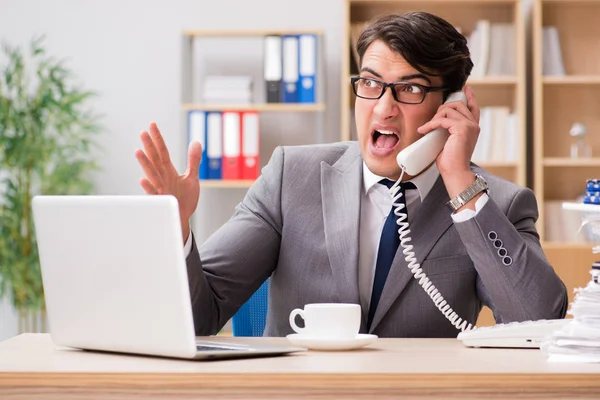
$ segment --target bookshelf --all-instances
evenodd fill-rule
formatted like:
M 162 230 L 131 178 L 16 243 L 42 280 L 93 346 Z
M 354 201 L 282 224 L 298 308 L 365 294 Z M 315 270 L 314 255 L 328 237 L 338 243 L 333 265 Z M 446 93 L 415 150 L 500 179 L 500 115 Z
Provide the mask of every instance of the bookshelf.
M 600 127 L 598 115 L 600 92 L 600 54 L 597 50 L 600 27 L 596 20 L 600 15 L 600 2 L 587 0 L 536 0 L 533 5 L 532 32 L 533 63 L 532 67 L 533 87 L 533 163 L 534 191 L 537 197 L 540 214 L 538 226 L 546 256 L 566 285 L 570 301 L 573 301 L 573 288 L 585 286 L 589 279 L 589 270 L 593 261 L 599 257 L 591 252 L 592 243 L 586 243 L 576 236 L 582 209 L 565 209 L 564 202 L 577 203 L 577 199 L 585 190 L 585 181 L 589 178 L 600 178 L 600 137 L 596 134 Z M 564 74 L 544 74 L 544 27 L 555 26 L 558 34 Z M 589 129 L 584 141 L 592 148 L 592 158 L 570 158 L 570 149 L 573 139 L 568 133 L 574 122 L 584 123 Z
M 323 45 L 323 30 L 245 29 L 241 30 L 231 29 L 213 30 L 189 29 L 182 32 L 182 81 L 181 103 L 183 134 L 187 137 L 188 122 L 187 113 L 192 110 L 213 111 L 257 111 L 261 116 L 260 133 L 261 139 L 264 134 L 262 120 L 263 114 L 284 114 L 307 113 L 314 114 L 314 142 L 319 143 L 324 142 L 324 114 L 326 110 L 325 99 L 325 71 Z M 316 103 L 267 103 L 265 97 L 265 83 L 262 69 L 258 67 L 258 71 L 248 72 L 243 62 L 239 63 L 237 74 L 242 75 L 252 75 L 254 79 L 254 97 L 256 101 L 249 103 L 215 102 L 209 103 L 198 101 L 199 97 L 196 92 L 202 76 L 198 73 L 197 54 L 202 52 L 196 42 L 200 39 L 225 39 L 235 44 L 237 40 L 253 40 L 260 43 L 265 36 L 303 35 L 308 34 L 315 35 L 317 40 Z M 201 180 L 201 188 L 226 189 L 248 189 L 252 184 L 254 180 L 218 180 Z M 265 49 L 261 47 L 262 53 L 256 55 L 255 60 L 250 64 L 255 65 L 257 60 L 262 63 Z M 266 156 L 270 151 L 264 150 L 262 138 L 260 144 L 260 154 Z M 239 47 L 232 46 L 232 52 L 236 51 Z
M 426 11 L 444 18 L 458 28 L 467 38 L 475 29 L 479 20 L 486 20 L 493 24 L 514 23 L 514 73 L 506 75 L 498 74 L 493 75 L 487 74 L 469 79 L 468 83 L 474 89 L 480 107 L 507 107 L 517 115 L 515 124 L 518 132 L 515 161 L 495 161 L 478 164 L 495 174 L 524 186 L 526 182 L 527 163 L 526 150 L 527 137 L 526 132 L 527 110 L 525 94 L 526 88 L 525 27 L 521 2 L 517 0 L 346 0 L 344 11 L 344 36 L 347 40 L 342 40 L 341 81 L 341 140 L 356 140 L 353 113 L 355 98 L 350 86 L 350 77 L 358 73 L 351 48 L 358 33 L 357 24 L 365 23 L 376 16 L 389 13 L 402 13 L 410 11 Z M 490 309 L 484 308 L 478 321 L 479 326 L 495 324 Z
M 600 177 L 600 138 L 596 133 L 600 127 L 598 112 L 600 89 L 600 55 L 597 50 L 600 27 L 595 20 L 600 16 L 600 2 L 580 0 L 535 0 L 532 31 L 534 52 L 533 68 L 534 86 L 534 188 L 540 207 L 539 231 L 545 244 L 555 249 L 579 249 L 581 244 L 554 240 L 553 227 L 557 213 L 565 214 L 560 208 L 554 207 L 550 210 L 550 203 L 554 206 L 563 201 L 574 201 L 583 192 L 586 179 Z M 557 28 L 565 75 L 544 75 L 543 28 L 551 25 Z M 589 133 L 584 140 L 592 149 L 593 158 L 571 158 L 569 153 L 573 139 L 568 133 L 573 122 L 583 122 L 587 127 Z
M 509 161 L 478 162 L 482 167 L 499 176 L 525 186 L 527 175 L 527 159 L 526 152 L 527 146 L 526 123 L 527 119 L 526 92 L 525 29 L 521 2 L 517 0 L 346 0 L 344 12 L 345 28 L 344 36 L 349 40 L 342 41 L 341 124 L 341 140 L 355 140 L 353 112 L 355 98 L 349 83 L 350 77 L 357 74 L 351 49 L 352 37 L 358 34 L 356 26 L 382 14 L 391 13 L 401 13 L 411 11 L 426 11 L 444 18 L 458 28 L 467 37 L 473 32 L 479 20 L 486 20 L 493 24 L 514 23 L 514 73 L 509 75 L 497 74 L 469 78 L 468 83 L 475 91 L 480 108 L 487 107 L 507 107 L 517 115 L 515 126 L 517 132 L 515 156 Z
M 201 180 L 200 182 L 201 188 L 205 188 L 236 189 L 248 189 L 254 182 L 254 180 L 212 180 Z

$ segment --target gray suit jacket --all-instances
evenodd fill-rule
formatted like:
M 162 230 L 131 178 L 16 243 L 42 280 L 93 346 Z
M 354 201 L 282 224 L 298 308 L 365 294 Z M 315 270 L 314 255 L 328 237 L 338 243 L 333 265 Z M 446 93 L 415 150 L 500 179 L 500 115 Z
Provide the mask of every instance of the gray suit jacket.
M 359 221 L 362 184 L 362 160 L 357 142 L 278 148 L 231 218 L 198 249 L 195 244 L 186 260 L 197 336 L 215 334 L 266 279 L 270 277 L 268 314 L 265 336 L 282 336 L 293 332 L 288 324 L 288 315 L 292 310 L 313 302 L 333 302 L 360 303 L 358 284 Z M 568 302 L 566 288 L 544 256 L 534 224 L 538 216 L 536 201 L 532 191 L 501 179 L 474 165 L 473 171 L 481 174 L 489 183 L 490 199 L 476 217 L 461 223 L 454 223 L 446 203 L 449 199 L 441 175 L 423 202 L 410 226 L 415 253 L 424 271 L 459 316 L 474 324 L 484 303 L 491 308 L 498 322 L 564 317 Z M 399 249 L 389 273 L 370 331 L 382 337 L 456 337 L 458 331 L 446 319 L 414 278 Z M 360 332 L 365 332 L 368 309 L 362 304 L 363 318 Z M 502 247 L 513 262 L 506 266 L 507 257 L 498 254 Z

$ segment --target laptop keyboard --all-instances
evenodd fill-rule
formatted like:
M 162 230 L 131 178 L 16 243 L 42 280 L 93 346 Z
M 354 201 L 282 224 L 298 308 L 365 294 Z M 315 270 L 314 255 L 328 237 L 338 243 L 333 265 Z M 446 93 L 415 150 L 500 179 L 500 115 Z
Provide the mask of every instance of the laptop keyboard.
M 245 350 L 241 348 L 233 348 L 229 347 L 215 346 L 197 345 L 197 351 L 229 351 L 234 351 Z

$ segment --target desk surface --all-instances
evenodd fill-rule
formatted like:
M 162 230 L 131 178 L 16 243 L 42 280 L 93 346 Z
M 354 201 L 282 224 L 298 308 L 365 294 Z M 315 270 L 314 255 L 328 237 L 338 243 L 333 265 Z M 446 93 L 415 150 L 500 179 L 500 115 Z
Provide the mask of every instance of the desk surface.
M 501 397 L 522 398 L 598 398 L 600 391 L 600 364 L 578 364 L 548 363 L 543 352 L 533 349 L 468 349 L 455 339 L 380 339 L 364 349 L 342 352 L 322 352 L 310 351 L 277 357 L 213 361 L 192 361 L 88 352 L 55 347 L 47 334 L 23 334 L 0 343 L 0 399 L 29 398 L 35 393 L 54 394 L 61 399 L 92 397 L 137 398 L 146 390 L 154 398 L 166 398 L 174 396 L 256 398 L 373 398 L 376 394 L 378 399 L 418 396 L 422 398 L 441 396 L 445 398 L 497 398 L 501 392 Z M 285 338 L 219 338 L 210 340 L 283 345 L 289 344 Z

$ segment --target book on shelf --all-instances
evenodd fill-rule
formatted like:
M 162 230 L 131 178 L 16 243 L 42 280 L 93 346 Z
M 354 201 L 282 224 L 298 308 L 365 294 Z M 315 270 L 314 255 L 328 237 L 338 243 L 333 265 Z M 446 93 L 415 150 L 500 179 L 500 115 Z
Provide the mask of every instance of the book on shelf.
M 555 26 L 547 26 L 542 28 L 542 38 L 543 42 L 542 47 L 542 68 L 544 76 L 565 76 L 565 72 L 558 30 Z
M 488 66 L 490 43 L 490 31 L 491 25 L 489 20 L 477 20 L 476 26 L 471 35 L 467 37 L 468 45 L 473 63 L 473 68 L 471 74 L 472 77 L 485 77 Z
M 476 22 L 475 28 L 467 38 L 468 45 L 474 66 L 471 75 L 472 77 L 479 78 L 487 76 L 514 76 L 516 72 L 516 47 L 515 24 L 511 23 L 493 23 L 488 20 L 483 19 Z
M 471 76 L 475 78 L 479 78 L 487 76 L 514 76 L 516 72 L 516 29 L 514 23 L 493 23 L 485 19 L 477 20 L 474 30 L 469 35 L 465 34 L 474 65 Z M 351 73 L 358 73 L 360 62 L 356 47 L 360 35 L 366 26 L 366 23 L 352 23 L 350 26 L 350 42 L 352 59 L 350 64 L 351 66 Z M 462 27 L 456 27 L 457 30 L 462 33 Z
M 516 113 L 510 111 L 510 107 L 500 106 L 495 106 L 491 107 L 482 107 L 480 111 L 480 131 L 477 143 L 472 156 L 472 161 L 476 163 L 495 162 L 516 162 L 520 149 L 520 134 L 518 124 L 518 119 Z

